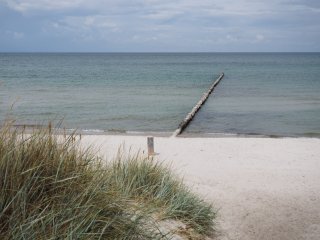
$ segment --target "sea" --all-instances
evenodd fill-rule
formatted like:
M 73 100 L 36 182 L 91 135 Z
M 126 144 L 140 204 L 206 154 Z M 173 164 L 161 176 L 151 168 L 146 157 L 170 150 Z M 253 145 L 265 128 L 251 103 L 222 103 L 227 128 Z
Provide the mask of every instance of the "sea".
M 8 119 L 14 119 L 17 126 L 29 126 L 44 125 L 51 121 L 61 128 L 99 134 L 156 134 L 171 135 L 220 73 L 224 72 L 225 76 L 181 136 L 252 136 L 297 137 L 320 137 L 320 53 L 0 53 L 0 119 L 2 123 Z

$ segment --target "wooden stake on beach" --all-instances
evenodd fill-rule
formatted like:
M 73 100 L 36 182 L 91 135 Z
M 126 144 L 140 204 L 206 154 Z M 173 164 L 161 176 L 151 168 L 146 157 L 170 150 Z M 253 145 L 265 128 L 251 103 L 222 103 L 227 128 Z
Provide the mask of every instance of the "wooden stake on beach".
M 154 150 L 154 138 L 152 137 L 147 137 L 148 152 L 148 156 L 152 156 L 155 155 Z
M 173 133 L 172 137 L 175 137 L 181 134 L 184 130 L 189 124 L 191 122 L 195 115 L 206 101 L 215 88 L 219 83 L 224 76 L 224 73 L 221 73 L 220 75 L 214 82 L 210 87 L 207 92 L 205 92 L 201 98 L 191 111 L 192 112 L 189 112 L 183 121 L 179 124 L 179 128 Z

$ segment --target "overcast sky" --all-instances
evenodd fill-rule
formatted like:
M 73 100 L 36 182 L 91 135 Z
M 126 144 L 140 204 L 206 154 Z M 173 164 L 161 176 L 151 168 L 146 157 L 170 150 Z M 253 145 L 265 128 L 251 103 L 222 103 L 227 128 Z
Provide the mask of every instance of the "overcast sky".
M 292 51 L 320 51 L 320 0 L 175 0 L 12 0 L 0 0 L 0 52 L 17 51 L 50 51 L 111 52 L 211 52 Z

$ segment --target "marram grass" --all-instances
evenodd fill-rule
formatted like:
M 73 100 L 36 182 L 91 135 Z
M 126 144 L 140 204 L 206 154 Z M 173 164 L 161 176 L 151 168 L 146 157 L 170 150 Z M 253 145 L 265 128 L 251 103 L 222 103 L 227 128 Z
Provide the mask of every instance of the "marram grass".
M 119 154 L 114 161 L 104 163 L 89 149 L 80 148 L 79 141 L 75 141 L 74 134 L 67 137 L 55 135 L 50 128 L 35 131 L 29 135 L 16 131 L 10 125 L 0 128 L 0 239 L 169 239 L 173 234 L 161 228 L 161 222 L 169 219 L 184 223 L 187 230 L 195 233 L 198 238 L 212 233 L 215 213 L 211 205 L 206 203 L 197 196 L 189 191 L 183 183 L 171 173 L 168 167 L 149 159 L 144 159 L 139 156 L 127 156 Z

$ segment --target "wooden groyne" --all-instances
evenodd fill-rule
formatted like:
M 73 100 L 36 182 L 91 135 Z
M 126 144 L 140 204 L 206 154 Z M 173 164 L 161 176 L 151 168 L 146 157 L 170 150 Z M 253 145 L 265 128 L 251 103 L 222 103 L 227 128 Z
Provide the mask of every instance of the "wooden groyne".
M 172 137 L 175 137 L 182 133 L 186 127 L 187 127 L 194 117 L 195 115 L 206 101 L 215 88 L 219 83 L 224 76 L 224 73 L 221 73 L 220 75 L 214 82 L 210 87 L 207 92 L 206 91 L 198 102 L 193 108 L 187 115 L 184 119 L 179 125 L 178 129 L 173 133 Z

